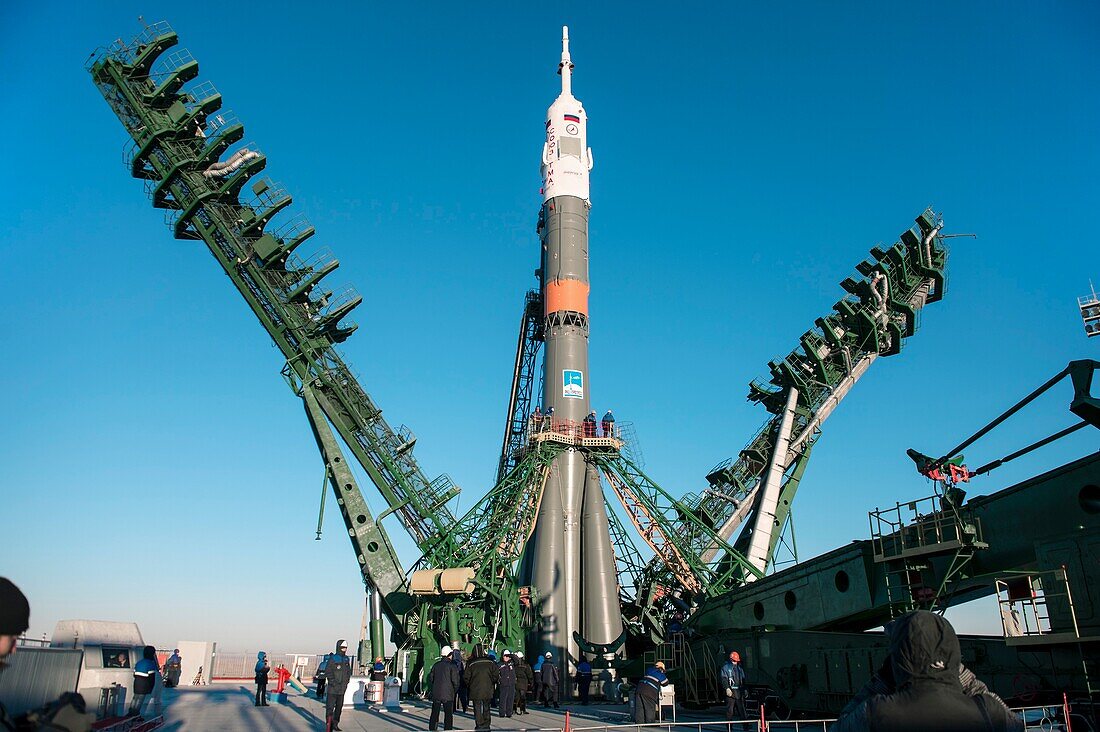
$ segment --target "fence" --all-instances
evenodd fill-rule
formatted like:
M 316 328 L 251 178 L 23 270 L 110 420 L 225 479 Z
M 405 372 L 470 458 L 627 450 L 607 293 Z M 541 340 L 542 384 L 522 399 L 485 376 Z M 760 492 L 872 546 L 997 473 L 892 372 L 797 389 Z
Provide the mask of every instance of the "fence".
M 254 678 L 257 653 L 236 653 L 218 652 L 214 658 L 212 680 L 250 679 Z M 312 680 L 322 657 L 320 654 L 268 654 L 267 658 L 272 670 L 283 664 L 297 677 L 308 683 Z
M 620 730 L 627 732 L 633 730 L 649 732 L 733 732 L 737 730 L 746 730 L 750 732 L 827 732 L 834 719 L 796 720 L 767 720 L 763 718 L 748 720 L 691 722 L 682 721 L 662 722 L 644 724 L 615 724 L 588 726 L 576 726 L 569 723 L 567 714 L 566 728 L 545 728 L 537 732 L 613 732 Z M 1046 732 L 1071 732 L 1065 721 L 1068 715 L 1075 731 L 1091 729 L 1085 721 L 1085 717 L 1072 712 L 1067 701 L 1061 704 L 1031 707 L 1013 707 L 1012 711 L 1023 719 L 1025 730 L 1042 730 Z

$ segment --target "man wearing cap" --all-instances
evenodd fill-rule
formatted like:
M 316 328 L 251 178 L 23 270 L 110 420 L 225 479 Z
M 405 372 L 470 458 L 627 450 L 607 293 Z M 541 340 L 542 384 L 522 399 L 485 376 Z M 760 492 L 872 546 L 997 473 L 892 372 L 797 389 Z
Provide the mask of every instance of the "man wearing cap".
M 727 663 L 722 668 L 720 672 L 719 688 L 723 690 L 726 700 L 725 720 L 739 719 L 743 720 L 748 717 L 744 702 L 744 687 L 745 673 L 740 664 L 740 654 L 736 651 L 730 651 Z
M 502 661 L 499 666 L 499 699 L 498 708 L 500 716 L 509 718 L 513 716 L 518 685 L 518 673 L 510 650 L 505 649 L 502 654 Z
M 432 707 L 428 729 L 433 732 L 437 729 L 440 709 L 444 711 L 444 730 L 453 730 L 453 718 L 455 706 L 455 700 L 460 682 L 459 672 L 452 658 L 452 648 L 448 646 L 443 646 L 440 652 L 440 657 L 435 663 L 430 671 L 429 678 L 431 692 Z
M 328 662 L 325 673 L 327 691 L 326 702 L 326 722 L 330 725 L 329 729 L 335 731 L 340 730 L 339 724 L 342 713 L 344 695 L 352 675 L 352 663 L 350 657 L 346 656 L 347 644 L 346 640 L 340 639 L 336 645 L 336 650 Z
M 635 722 L 642 723 L 652 723 L 656 721 L 656 712 L 659 702 L 662 688 L 669 683 L 665 672 L 666 668 L 663 662 L 659 661 L 649 669 L 636 687 L 635 696 Z
M 534 685 L 534 674 L 531 667 L 526 661 L 522 652 L 517 650 L 514 655 L 514 663 L 516 671 L 516 689 L 515 714 L 528 714 L 526 703 L 527 692 Z
M 544 659 L 541 668 L 541 680 L 545 707 L 549 707 L 560 708 L 558 697 L 558 687 L 560 678 L 560 674 L 557 665 L 553 660 L 553 654 L 548 651 L 544 654 Z

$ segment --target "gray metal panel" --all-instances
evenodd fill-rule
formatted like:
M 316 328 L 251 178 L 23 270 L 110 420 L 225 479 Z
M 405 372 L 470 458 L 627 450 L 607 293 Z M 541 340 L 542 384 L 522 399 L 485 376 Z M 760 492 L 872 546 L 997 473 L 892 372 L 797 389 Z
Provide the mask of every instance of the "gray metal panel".
M 34 648 L 20 647 L 15 654 L 6 659 L 7 668 L 0 672 L 0 701 L 13 717 L 54 700 L 62 693 L 76 691 L 84 652 L 77 649 Z M 87 699 L 89 706 L 93 708 L 99 699 Z
M 581 329 L 571 326 L 551 328 L 545 335 L 544 378 L 545 391 L 544 404 L 554 409 L 554 418 L 574 420 L 578 422 L 584 419 L 590 408 L 590 380 L 588 370 L 588 339 Z M 563 396 L 562 379 L 564 369 L 573 369 L 582 371 L 584 391 L 582 399 Z
M 559 196 L 544 204 L 544 227 L 542 233 L 542 255 L 543 283 L 564 279 L 574 279 L 589 283 L 588 232 L 588 206 L 582 199 L 570 196 Z

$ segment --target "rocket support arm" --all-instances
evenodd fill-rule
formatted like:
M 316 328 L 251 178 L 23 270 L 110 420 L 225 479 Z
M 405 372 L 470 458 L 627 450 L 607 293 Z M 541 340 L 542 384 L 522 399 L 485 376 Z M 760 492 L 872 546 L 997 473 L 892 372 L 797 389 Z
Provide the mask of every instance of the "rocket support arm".
M 241 201 L 243 186 L 266 166 L 266 156 L 242 154 L 244 129 L 230 113 L 217 113 L 222 98 L 205 82 L 184 88 L 198 75 L 198 64 L 185 52 L 164 57 L 164 51 L 179 42 L 175 32 L 163 22 L 151 25 L 131 43 L 118 42 L 94 55 L 88 66 L 92 79 L 133 140 L 128 162 L 133 176 L 143 179 L 155 206 L 168 209 L 167 222 L 177 238 L 203 240 L 286 359 L 285 375 L 297 394 L 306 383 L 314 388 L 318 404 L 414 540 L 423 548 L 455 521 L 445 504 L 459 491 L 445 476 L 429 481 L 411 454 L 411 442 L 393 430 L 333 347 L 356 328 L 344 319 L 361 300 L 353 291 L 333 300 L 320 286 L 321 274 L 335 270 L 337 261 L 328 255 L 305 262 L 290 252 L 314 232 L 301 216 L 282 222 L 279 214 L 290 202 L 290 196 L 264 178 L 252 184 L 253 199 Z M 242 163 L 238 166 L 218 166 L 221 157 Z M 211 168 L 227 172 L 222 178 L 205 175 Z
M 400 636 L 404 628 L 403 616 L 409 609 L 404 572 L 396 551 L 383 527 L 375 521 L 319 404 L 312 386 L 303 387 L 302 396 L 305 411 L 320 452 L 353 549 L 357 556 L 364 582 L 378 593 L 381 611 L 385 614 L 396 634 Z
M 781 360 L 771 362 L 771 383 L 752 382 L 748 399 L 762 403 L 773 416 L 736 458 L 719 465 L 707 475 L 708 489 L 700 495 L 684 498 L 692 520 L 698 519 L 715 529 L 717 537 L 727 541 L 737 529 L 749 501 L 757 513 L 763 496 L 758 487 L 771 458 L 785 410 L 785 396 L 792 388 L 798 391 L 786 458 L 780 463 L 787 482 L 795 466 L 805 467 L 804 455 L 820 434 L 821 426 L 877 357 L 899 353 L 903 339 L 916 331 L 918 310 L 944 296 L 947 253 L 942 241 L 940 216 L 929 208 L 916 219 L 917 226 L 901 234 L 900 241 L 888 249 L 873 247 L 870 259 L 855 267 L 861 278 L 847 278 L 841 286 L 849 294 L 835 304 L 831 314 L 816 321 L 816 327 L 801 336 L 800 347 Z M 697 533 L 688 550 L 704 562 L 713 562 L 721 550 L 716 543 Z M 680 530 L 686 530 L 687 517 L 677 518 Z M 769 541 L 768 560 L 772 558 L 775 542 Z M 655 558 L 648 569 L 656 571 L 659 563 Z M 667 580 L 667 575 L 657 571 L 657 576 Z

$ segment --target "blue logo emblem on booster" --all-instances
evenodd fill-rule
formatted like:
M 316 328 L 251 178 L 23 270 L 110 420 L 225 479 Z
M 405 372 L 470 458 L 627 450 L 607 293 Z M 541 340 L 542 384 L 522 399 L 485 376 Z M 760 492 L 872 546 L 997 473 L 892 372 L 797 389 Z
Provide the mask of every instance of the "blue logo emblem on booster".
M 581 371 L 577 370 L 563 370 L 563 397 L 583 399 L 584 394 L 583 379 L 583 375 Z

